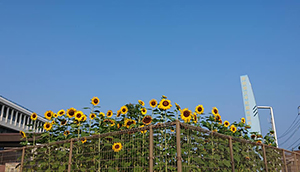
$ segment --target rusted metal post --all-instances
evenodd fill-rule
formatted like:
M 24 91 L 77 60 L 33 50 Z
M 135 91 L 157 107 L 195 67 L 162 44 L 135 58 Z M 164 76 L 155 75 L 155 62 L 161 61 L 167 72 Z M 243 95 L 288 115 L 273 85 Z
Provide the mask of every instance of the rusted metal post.
M 283 154 L 284 170 L 285 168 L 285 170 L 283 171 L 288 172 L 286 160 L 285 154 L 285 150 L 282 150 Z
M 71 169 L 72 157 L 73 143 L 73 139 L 71 139 L 70 144 L 70 150 L 69 155 L 68 168 L 68 172 L 71 172 Z
M 229 142 L 230 154 L 231 160 L 232 172 L 235 172 L 235 167 L 233 153 L 232 139 L 233 138 L 229 137 Z
M 153 128 L 151 124 L 150 128 L 149 133 L 150 131 L 149 142 L 149 172 L 153 172 L 153 158 L 154 160 L 153 153 Z
M 268 172 L 268 169 L 266 155 L 265 146 L 263 143 L 262 147 L 263 151 L 263 155 L 265 167 L 265 171 Z
M 294 165 L 297 172 L 299 171 L 298 166 L 296 153 L 292 153 L 294 154 Z
M 180 135 L 181 134 L 180 129 L 180 121 L 178 120 L 176 120 L 176 139 L 177 155 L 177 172 L 182 172 L 182 164 L 181 149 L 181 142 L 180 144 L 181 140 Z
M 21 164 L 20 168 L 20 172 L 24 171 L 23 170 L 24 161 L 25 151 L 25 146 L 23 146 L 22 151 Z

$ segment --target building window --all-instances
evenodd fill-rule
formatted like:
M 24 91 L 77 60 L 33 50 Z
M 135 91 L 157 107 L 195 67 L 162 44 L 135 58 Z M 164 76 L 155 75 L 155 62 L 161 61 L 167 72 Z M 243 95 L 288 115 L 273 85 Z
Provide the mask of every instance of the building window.
M 1 103 L 0 105 L 0 117 L 1 115 L 3 105 Z
M 3 117 L 5 119 L 7 115 L 7 108 L 8 107 L 4 106 Z
M 12 114 L 12 109 L 9 109 L 8 116 L 8 120 L 10 120 L 12 115 L 11 112 Z
M 17 120 L 17 123 L 21 123 L 20 122 L 21 113 L 17 113 L 17 118 L 16 116 Z
M 18 112 L 14 110 L 12 115 L 13 117 L 12 118 L 13 122 L 15 122 L 17 113 Z
M 21 116 L 21 113 L 20 115 L 21 119 L 19 120 L 21 120 L 21 124 L 24 124 L 24 116 Z
M 24 120 L 25 125 L 26 125 L 28 121 L 27 116 L 25 116 L 25 122 Z

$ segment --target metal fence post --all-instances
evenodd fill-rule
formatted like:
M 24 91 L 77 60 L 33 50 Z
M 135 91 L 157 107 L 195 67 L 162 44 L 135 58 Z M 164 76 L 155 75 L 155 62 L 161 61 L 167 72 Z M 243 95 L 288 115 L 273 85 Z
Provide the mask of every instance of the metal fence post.
M 68 172 L 71 172 L 71 169 L 72 157 L 73 143 L 73 139 L 71 139 L 70 144 L 70 150 L 69 155 L 68 168 Z
M 149 133 L 150 131 L 149 142 L 149 172 L 153 172 L 153 158 L 154 160 L 153 153 L 153 130 L 152 125 L 150 125 L 150 129 Z
M 265 167 L 266 172 L 268 172 L 268 169 L 266 155 L 265 146 L 263 143 L 262 147 L 263 151 L 263 156 Z
M 25 146 L 23 146 L 22 151 L 21 164 L 20 168 L 20 172 L 24 171 L 23 170 L 24 161 L 25 151 Z
M 283 155 L 284 166 L 285 172 L 288 172 L 286 160 L 285 153 L 284 149 L 283 151 L 282 149 Z
M 176 140 L 177 156 L 177 170 L 178 172 L 182 172 L 182 164 L 181 149 L 181 142 L 180 144 L 181 140 L 180 135 L 181 134 L 180 129 L 180 121 L 178 120 L 176 120 Z
M 296 153 L 293 152 L 294 156 L 294 165 L 297 172 L 299 171 L 298 166 Z
M 232 139 L 233 138 L 229 137 L 229 142 L 230 154 L 231 160 L 232 172 L 235 172 L 235 167 L 233 153 Z

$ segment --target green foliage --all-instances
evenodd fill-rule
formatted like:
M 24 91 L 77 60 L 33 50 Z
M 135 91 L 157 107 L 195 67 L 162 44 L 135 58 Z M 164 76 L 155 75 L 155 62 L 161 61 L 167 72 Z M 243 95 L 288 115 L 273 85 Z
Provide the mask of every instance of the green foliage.
M 120 109 L 120 112 L 115 113 L 112 118 L 107 116 L 107 113 L 101 111 L 99 106 L 91 104 L 91 107 L 85 107 L 84 110 L 89 110 L 88 114 L 95 114 L 95 116 L 85 120 L 70 118 L 66 115 L 51 118 L 52 129 L 35 137 L 36 133 L 28 133 L 28 138 L 36 139 L 33 143 L 29 143 L 27 137 L 24 145 L 39 143 L 43 145 L 36 147 L 27 147 L 25 155 L 24 167 L 24 171 L 67 171 L 70 152 L 70 139 L 79 139 L 73 143 L 71 165 L 72 171 L 107 171 L 111 172 L 132 171 L 140 172 L 149 171 L 149 158 L 150 154 L 149 149 L 149 131 L 140 128 L 150 124 L 154 125 L 172 122 L 179 120 L 190 126 L 200 127 L 210 131 L 206 133 L 194 130 L 187 127 L 181 127 L 180 131 L 176 131 L 174 125 L 158 125 L 153 131 L 153 141 L 154 171 L 177 171 L 177 161 L 176 132 L 180 132 L 182 163 L 183 171 L 230 171 L 232 166 L 228 139 L 219 137 L 214 133 L 219 133 L 237 138 L 249 140 L 256 142 L 260 141 L 271 146 L 276 146 L 274 138 L 271 131 L 263 138 L 256 133 L 249 133 L 248 128 L 243 121 L 237 122 L 233 122 L 230 126 L 226 126 L 222 120 L 215 115 L 211 114 L 199 114 L 189 111 L 191 117 L 184 120 L 178 117 L 184 113 L 176 103 L 176 109 L 172 110 L 171 106 L 163 106 L 164 101 L 169 101 L 166 97 L 162 97 L 157 107 L 151 108 L 147 108 L 147 113 L 143 115 L 140 108 L 144 108 L 143 103 L 135 104 L 127 104 Z M 260 171 L 265 168 L 263 158 L 262 146 L 258 144 L 245 143 L 233 141 L 233 158 L 236 171 Z M 267 148 L 266 153 L 269 158 L 268 165 L 269 171 L 278 171 L 280 164 L 280 155 L 275 149 Z M 98 134 L 99 137 L 87 140 L 84 138 Z M 129 110 L 124 114 L 120 113 L 125 106 Z M 141 130 L 128 130 L 126 129 L 139 128 Z M 145 120 L 148 116 L 148 122 Z M 111 133 L 104 136 L 105 133 Z M 256 137 L 250 137 L 251 134 Z M 65 142 L 56 142 L 66 140 Z M 69 134 L 65 133 L 69 130 Z

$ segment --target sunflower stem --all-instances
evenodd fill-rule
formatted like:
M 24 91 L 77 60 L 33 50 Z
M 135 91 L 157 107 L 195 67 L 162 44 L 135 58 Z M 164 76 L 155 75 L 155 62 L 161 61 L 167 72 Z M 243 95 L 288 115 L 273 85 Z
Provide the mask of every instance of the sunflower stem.
M 98 139 L 98 157 L 99 155 L 98 160 L 99 158 L 98 165 L 98 172 L 102 171 L 101 170 L 100 165 L 100 158 L 101 160 L 100 155 L 100 149 L 101 151 L 100 146 L 100 137 Z M 101 120 L 100 113 L 99 116 L 99 133 L 98 134 L 100 135 L 100 129 L 101 123 L 100 118 Z
M 33 132 L 33 147 L 35 144 L 35 130 L 36 120 L 34 120 L 34 125 L 33 129 L 34 127 Z M 34 154 L 36 153 L 33 153 L 33 160 L 34 158 Z
M 91 118 L 89 121 L 89 134 L 90 136 L 91 126 Z M 92 114 L 94 111 L 94 104 L 91 111 Z
M 213 134 L 211 134 L 211 138 L 212 152 L 212 158 L 214 154 L 213 142 L 213 138 L 214 140 Z M 213 131 L 213 121 L 211 124 L 211 131 Z
M 78 133 L 78 138 L 77 136 L 79 142 L 79 135 L 80 125 L 80 121 L 79 123 L 78 130 L 77 135 Z M 79 148 L 77 148 L 77 155 L 79 152 Z
M 165 151 L 164 151 L 166 155 L 165 158 L 165 172 L 169 171 L 168 170 L 167 165 L 167 155 L 166 151 L 167 147 L 166 132 L 166 126 L 165 128 L 164 136 L 165 144 Z M 167 120 L 167 111 L 165 111 L 165 124 Z
M 48 131 L 49 136 L 48 143 L 49 143 L 48 146 L 49 156 L 48 163 L 48 167 L 50 171 L 50 161 L 51 157 L 50 144 L 51 141 L 49 140 L 51 139 L 50 135 L 50 131 Z

